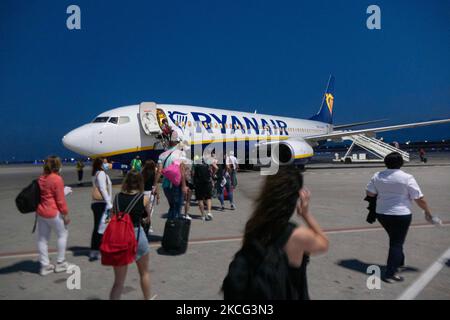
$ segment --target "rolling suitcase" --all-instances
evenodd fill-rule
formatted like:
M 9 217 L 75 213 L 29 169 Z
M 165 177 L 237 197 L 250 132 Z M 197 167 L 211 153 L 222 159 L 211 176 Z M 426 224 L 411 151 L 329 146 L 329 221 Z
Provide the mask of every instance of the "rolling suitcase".
M 162 247 L 167 253 L 174 254 L 181 254 L 185 253 L 187 249 L 190 229 L 191 221 L 187 219 L 182 218 L 180 219 L 168 219 L 166 222 L 162 242 Z

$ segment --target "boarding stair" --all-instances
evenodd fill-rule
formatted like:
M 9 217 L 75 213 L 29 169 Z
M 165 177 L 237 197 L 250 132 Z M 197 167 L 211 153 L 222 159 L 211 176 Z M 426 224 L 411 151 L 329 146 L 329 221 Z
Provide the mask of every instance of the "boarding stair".
M 360 160 L 350 157 L 351 152 L 355 145 L 363 149 L 372 154 L 377 158 L 379 158 L 374 161 L 379 161 L 383 160 L 386 155 L 393 152 L 397 152 L 402 155 L 405 162 L 409 162 L 410 158 L 409 153 L 402 150 L 380 140 L 373 138 L 367 136 L 363 134 L 356 134 L 343 137 L 343 140 L 348 140 L 352 141 L 352 144 L 343 158 L 339 159 L 339 161 L 344 162 L 352 162 Z M 364 161 L 370 161 L 365 159 Z

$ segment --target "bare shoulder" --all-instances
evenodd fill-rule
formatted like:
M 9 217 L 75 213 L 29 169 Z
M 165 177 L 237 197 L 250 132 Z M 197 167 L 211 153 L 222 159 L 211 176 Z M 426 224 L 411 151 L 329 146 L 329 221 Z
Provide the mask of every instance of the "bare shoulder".
M 284 249 L 288 257 L 289 262 L 290 266 L 295 267 L 300 267 L 302 260 L 304 252 L 303 245 L 307 236 L 305 236 L 304 227 L 295 228 L 286 244 Z
M 305 227 L 301 226 L 298 226 L 293 232 L 291 236 L 291 239 L 297 243 L 303 243 L 306 241 L 310 240 L 311 238 L 314 234 L 311 230 Z

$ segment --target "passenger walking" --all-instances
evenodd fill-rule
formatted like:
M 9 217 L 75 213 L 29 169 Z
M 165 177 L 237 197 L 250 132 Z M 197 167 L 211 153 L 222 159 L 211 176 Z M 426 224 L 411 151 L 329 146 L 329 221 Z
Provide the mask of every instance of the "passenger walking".
M 237 184 L 237 172 L 239 168 L 239 166 L 238 159 L 234 156 L 234 152 L 230 150 L 229 155 L 226 159 L 226 164 L 230 167 L 231 171 L 230 173 L 231 177 L 232 187 L 235 188 L 236 188 Z
M 36 211 L 37 227 L 37 245 L 39 254 L 40 270 L 40 274 L 43 276 L 53 272 L 64 272 L 72 266 L 65 259 L 65 254 L 68 236 L 68 232 L 66 227 L 70 222 L 67 205 L 64 193 L 64 183 L 63 179 L 60 175 L 62 165 L 60 158 L 53 156 L 49 156 L 44 162 L 43 174 L 39 177 L 38 182 L 40 190 L 40 202 L 37 207 Z M 50 263 L 48 252 L 48 242 L 50 238 L 51 231 L 55 232 L 57 236 L 57 255 L 56 266 Z
M 422 148 L 420 148 L 419 153 L 420 161 L 424 163 L 428 162 L 427 161 L 427 158 L 425 157 L 426 153 L 424 149 Z
M 132 160 L 131 165 L 131 169 L 137 171 L 137 172 L 141 172 L 142 166 L 142 162 L 139 155 L 138 155 Z
M 99 250 L 101 245 L 102 235 L 98 232 L 103 214 L 108 210 L 112 209 L 112 184 L 110 178 L 106 172 L 110 169 L 109 163 L 102 158 L 94 158 L 92 165 L 92 199 L 91 208 L 93 212 L 94 224 L 91 239 L 91 248 L 89 256 L 89 260 L 92 261 L 98 260 L 100 256 Z
M 245 227 L 242 249 L 236 254 L 222 287 L 225 299 L 256 299 L 260 300 L 275 299 L 309 299 L 307 283 L 307 264 L 309 260 L 309 255 L 328 251 L 328 239 L 311 213 L 309 205 L 311 196 L 310 192 L 303 186 L 303 177 L 298 169 L 292 166 L 282 166 L 276 174 L 267 176 L 262 189 L 256 201 L 254 210 Z M 298 226 L 290 222 L 294 211 L 304 221 L 305 226 Z
M 230 204 L 231 210 L 235 210 L 235 206 L 233 200 L 233 190 L 230 172 L 232 170 L 229 165 L 228 166 L 225 161 L 223 163 L 218 165 L 218 170 L 216 176 L 217 177 L 216 181 L 216 185 L 215 187 L 217 191 L 217 195 L 219 200 L 221 204 L 221 211 L 225 210 L 224 201 L 225 203 L 224 194 L 225 190 L 226 190 Z
M 208 221 L 213 219 L 213 216 L 211 212 L 212 184 L 212 178 L 211 169 L 209 165 L 202 161 L 202 163 L 194 165 L 194 175 L 193 179 L 196 199 L 198 203 L 202 218 L 203 221 L 207 220 Z M 205 214 L 205 206 L 207 210 L 207 214 Z
M 78 185 L 80 186 L 82 185 L 83 175 L 83 170 L 85 166 L 83 160 L 79 158 L 76 164 L 76 168 L 78 177 Z
M 184 146 L 178 142 L 180 142 L 175 131 L 171 136 L 172 140 L 170 142 L 170 149 L 169 149 L 161 154 L 158 161 L 158 169 L 155 181 L 159 181 L 164 169 L 168 169 L 173 163 L 177 168 L 171 167 L 179 171 L 175 173 L 180 177 L 185 177 L 185 166 L 184 161 L 186 158 L 185 152 L 183 150 Z M 169 219 L 173 219 L 180 218 L 181 214 L 181 210 L 183 203 L 183 198 L 187 191 L 186 180 L 180 178 L 180 184 L 178 185 L 173 184 L 166 176 L 163 176 L 162 184 L 162 188 L 169 204 L 169 211 L 167 217 Z M 159 188 L 156 184 L 156 193 L 159 194 Z
M 185 177 L 187 189 L 187 191 L 184 199 L 185 203 L 184 208 L 184 212 L 185 218 L 190 220 L 192 219 L 189 214 L 190 206 L 190 202 L 192 197 L 193 191 L 194 193 L 195 188 L 193 180 L 193 172 L 192 168 L 193 168 L 192 164 L 190 165 L 186 165 L 185 168 Z
M 144 225 L 144 229 L 146 234 L 153 233 L 152 222 L 152 216 L 154 211 L 155 201 L 156 199 L 156 204 L 159 204 L 160 195 L 156 194 L 155 187 L 156 166 L 155 162 L 151 160 L 147 160 L 144 166 L 142 171 L 142 175 L 144 180 L 144 194 L 149 200 L 148 204 L 145 209 L 148 217 L 148 224 Z
M 128 210 L 127 214 L 129 214 L 134 227 L 135 236 L 137 241 L 137 251 L 135 259 L 140 277 L 140 283 L 145 301 L 150 299 L 150 282 L 149 259 L 149 254 L 150 248 L 148 242 L 141 224 L 142 219 L 146 217 L 146 206 L 148 206 L 149 199 L 143 195 L 144 189 L 144 181 L 142 175 L 134 170 L 128 172 L 123 182 L 121 192 L 116 195 L 115 206 L 113 210 L 113 215 L 121 212 L 125 212 L 131 203 L 135 201 L 135 205 Z M 125 281 L 128 269 L 128 265 L 122 265 L 120 266 L 113 266 L 114 270 L 114 283 L 110 293 L 110 300 L 119 300 L 123 291 Z
M 384 276 L 385 281 L 391 283 L 395 281 L 403 281 L 403 277 L 398 275 L 399 269 L 405 265 L 405 257 L 403 251 L 403 247 L 412 218 L 411 207 L 413 199 L 420 208 L 424 210 L 425 219 L 431 223 L 433 219 L 431 212 L 418 184 L 413 176 L 399 169 L 403 166 L 403 158 L 398 152 L 392 152 L 385 157 L 384 162 L 387 168 L 386 170 L 376 173 L 369 182 L 366 189 L 367 196 L 372 197 L 377 197 L 376 202 L 376 217 L 388 234 L 389 238 L 389 251 L 386 272 Z

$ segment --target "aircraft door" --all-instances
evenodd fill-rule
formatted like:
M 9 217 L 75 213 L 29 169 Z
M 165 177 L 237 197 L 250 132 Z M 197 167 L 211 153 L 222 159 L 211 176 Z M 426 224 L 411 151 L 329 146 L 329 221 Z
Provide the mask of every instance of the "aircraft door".
M 161 129 L 157 119 L 157 107 L 156 103 L 152 102 L 144 102 L 140 104 L 139 113 L 139 118 L 141 126 L 145 134 L 148 135 L 157 134 L 161 132 Z

